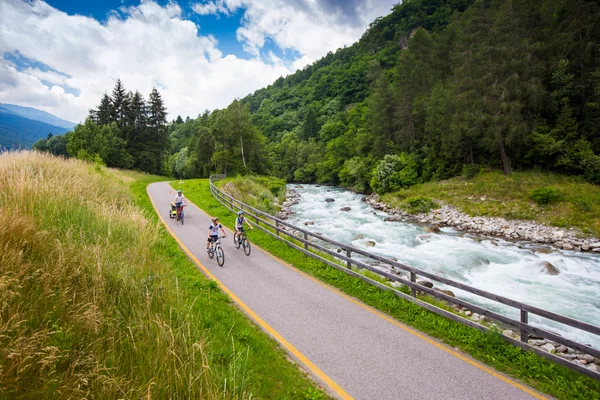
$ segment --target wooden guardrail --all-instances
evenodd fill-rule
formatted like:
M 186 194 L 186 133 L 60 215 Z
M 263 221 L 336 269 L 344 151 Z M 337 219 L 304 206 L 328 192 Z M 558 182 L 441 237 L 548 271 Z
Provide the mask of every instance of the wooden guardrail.
M 291 224 L 246 204 L 221 191 L 214 185 L 213 181 L 224 179 L 226 175 L 214 175 L 209 178 L 211 192 L 218 201 L 232 212 L 243 210 L 249 220 L 254 222 L 256 226 L 264 232 L 306 255 L 337 269 L 405 299 L 440 315 L 482 331 L 488 331 L 490 328 L 417 298 L 417 292 L 425 293 L 439 299 L 468 309 L 520 331 L 520 340 L 504 335 L 504 340 L 525 350 L 529 350 L 556 363 L 567 367 L 600 381 L 600 373 L 595 372 L 576 362 L 571 361 L 528 344 L 530 336 L 547 339 L 600 359 L 600 350 L 594 348 L 589 345 L 576 342 L 549 331 L 529 324 L 529 315 L 533 314 L 561 324 L 600 336 L 600 327 L 595 325 L 564 316 L 463 284 L 459 282 L 433 274 L 334 240 Z M 519 310 L 521 316 L 518 320 L 417 283 L 417 277 L 424 277 L 436 282 L 477 295 L 481 297 Z M 410 288 L 410 295 L 368 277 L 352 269 L 352 266 L 368 270 L 392 282 L 398 282 Z M 367 259 L 383 263 L 408 273 L 409 279 L 377 269 L 368 263 L 351 256 L 359 255 Z M 330 249 L 327 245 L 332 246 L 338 250 Z

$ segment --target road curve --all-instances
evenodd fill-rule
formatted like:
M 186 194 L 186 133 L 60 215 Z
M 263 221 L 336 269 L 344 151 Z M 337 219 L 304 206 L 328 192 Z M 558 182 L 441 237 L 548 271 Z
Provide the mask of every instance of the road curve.
M 231 231 L 226 239 L 222 239 L 225 256 L 225 267 L 219 267 L 214 259 L 210 259 L 205 251 L 206 237 L 210 221 L 207 214 L 188 201 L 184 226 L 168 218 L 169 204 L 175 192 L 166 181 L 149 185 L 147 191 L 155 207 L 169 230 L 204 272 L 217 279 L 240 307 L 276 340 L 318 380 L 328 387 L 331 393 L 340 398 L 371 399 L 512 399 L 546 398 L 531 389 L 422 334 L 306 275 L 254 246 L 249 257 L 234 247 Z

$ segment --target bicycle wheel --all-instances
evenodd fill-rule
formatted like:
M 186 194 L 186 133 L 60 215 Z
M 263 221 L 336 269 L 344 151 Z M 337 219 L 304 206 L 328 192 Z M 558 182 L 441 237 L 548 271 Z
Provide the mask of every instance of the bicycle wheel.
M 181 211 L 180 215 L 180 219 L 182 226 L 184 223 L 184 213 L 185 212 Z
M 251 251 L 251 246 L 249 240 L 246 238 L 244 238 L 242 242 L 242 245 L 244 249 L 244 253 L 248 256 L 250 255 Z
M 238 248 L 239 250 L 240 244 L 240 243 L 237 232 L 233 235 L 234 244 L 237 250 Z
M 208 250 L 208 254 L 211 259 L 214 257 L 214 247 L 211 245 Z
M 217 261 L 218 265 L 222 267 L 224 263 L 224 259 L 225 259 L 224 253 L 221 247 L 219 245 L 216 249 L 216 253 Z

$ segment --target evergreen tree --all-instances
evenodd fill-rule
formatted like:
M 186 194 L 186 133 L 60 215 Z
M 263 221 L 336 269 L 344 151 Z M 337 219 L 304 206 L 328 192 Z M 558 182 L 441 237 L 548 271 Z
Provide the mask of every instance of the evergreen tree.
M 118 79 L 113 90 L 111 98 L 112 107 L 110 111 L 111 111 L 111 122 L 115 122 L 120 132 L 120 137 L 126 140 L 128 139 L 125 135 L 124 129 L 126 122 L 126 116 L 128 112 L 129 105 L 126 90 L 123 85 L 120 79 Z

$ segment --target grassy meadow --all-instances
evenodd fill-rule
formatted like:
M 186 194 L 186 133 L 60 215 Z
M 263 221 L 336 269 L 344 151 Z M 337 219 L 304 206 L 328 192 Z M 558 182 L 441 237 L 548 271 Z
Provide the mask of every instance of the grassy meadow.
M 437 182 L 425 183 L 382 196 L 383 201 L 394 206 L 403 207 L 405 199 L 417 196 L 431 198 L 450 205 L 471 216 L 491 216 L 511 219 L 530 220 L 547 225 L 568 228 L 573 227 L 579 229 L 585 235 L 600 237 L 600 186 L 587 183 L 583 179 L 564 175 L 532 171 L 514 172 L 507 177 L 500 171 L 484 171 L 469 179 L 459 177 Z M 547 204 L 538 204 L 532 197 L 533 192 L 540 189 L 550 190 L 554 195 Z
M 203 277 L 159 223 L 145 192 L 147 184 L 164 178 L 115 170 L 74 160 L 67 160 L 30 152 L 0 153 L 0 398 L 62 398 L 125 399 L 154 398 L 239 399 L 262 398 L 319 399 L 327 396 L 290 361 L 276 343 L 249 321 L 212 282 Z

